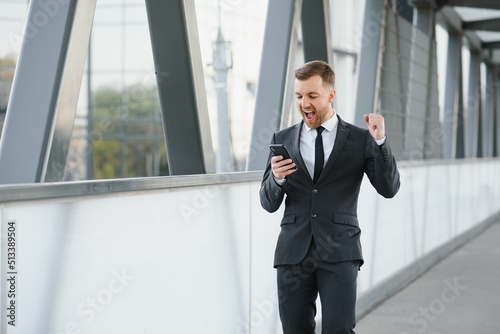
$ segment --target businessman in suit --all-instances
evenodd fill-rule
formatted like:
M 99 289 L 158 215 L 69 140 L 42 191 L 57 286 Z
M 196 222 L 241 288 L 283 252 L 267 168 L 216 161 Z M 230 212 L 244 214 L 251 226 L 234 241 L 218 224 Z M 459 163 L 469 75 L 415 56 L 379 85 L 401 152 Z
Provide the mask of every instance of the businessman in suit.
M 400 183 L 398 170 L 385 133 L 384 118 L 377 114 L 364 115 L 368 130 L 357 127 L 342 120 L 332 107 L 335 94 L 334 86 L 335 76 L 330 66 L 323 61 L 313 61 L 305 64 L 295 71 L 295 96 L 296 106 L 303 119 L 300 123 L 273 134 L 272 144 L 284 144 L 289 151 L 291 159 L 270 155 L 264 174 L 260 192 L 261 205 L 269 212 L 276 212 L 285 198 L 285 209 L 275 253 L 274 263 L 277 273 L 280 319 L 285 334 L 313 334 L 315 330 L 316 299 L 319 292 L 322 308 L 322 334 L 341 334 L 354 333 L 357 274 L 363 262 L 360 240 L 360 230 L 357 218 L 357 203 L 364 172 L 378 193 L 387 198 L 393 197 L 399 189 Z

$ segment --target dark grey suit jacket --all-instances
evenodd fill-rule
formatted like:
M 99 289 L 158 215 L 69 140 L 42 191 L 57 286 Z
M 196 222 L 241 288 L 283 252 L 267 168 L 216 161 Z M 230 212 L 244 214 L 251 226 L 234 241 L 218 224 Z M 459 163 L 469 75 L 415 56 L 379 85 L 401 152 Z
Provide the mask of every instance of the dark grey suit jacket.
M 261 206 L 269 212 L 275 212 L 281 205 L 285 197 L 285 211 L 281 223 L 281 229 L 275 253 L 274 265 L 296 264 L 303 260 L 313 237 L 320 255 L 325 261 L 332 262 L 355 260 L 363 261 L 360 239 L 360 230 L 357 217 L 357 205 L 361 182 L 365 173 L 378 193 L 387 198 L 391 198 L 398 192 L 400 184 L 398 169 L 387 140 L 385 144 L 378 146 L 369 131 L 345 122 L 339 118 L 336 138 L 332 152 L 319 179 L 315 185 L 307 170 L 299 150 L 302 122 L 273 134 L 272 143 L 281 143 L 286 146 L 298 170 L 287 177 L 285 182 L 281 187 L 275 180 L 272 174 L 269 156 L 260 191 Z

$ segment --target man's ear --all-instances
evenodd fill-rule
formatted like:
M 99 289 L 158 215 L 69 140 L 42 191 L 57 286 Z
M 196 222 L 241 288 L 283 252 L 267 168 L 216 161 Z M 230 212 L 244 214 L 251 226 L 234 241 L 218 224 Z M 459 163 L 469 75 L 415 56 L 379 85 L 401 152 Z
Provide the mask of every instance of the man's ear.
M 331 89 L 329 93 L 329 101 L 330 103 L 333 102 L 334 98 L 335 98 L 336 92 L 334 89 Z

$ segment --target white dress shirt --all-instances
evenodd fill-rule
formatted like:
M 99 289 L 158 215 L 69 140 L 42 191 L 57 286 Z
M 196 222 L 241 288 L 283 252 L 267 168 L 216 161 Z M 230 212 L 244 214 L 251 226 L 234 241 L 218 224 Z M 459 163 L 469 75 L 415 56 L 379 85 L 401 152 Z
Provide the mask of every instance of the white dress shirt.
M 304 162 L 309 173 L 313 177 L 314 175 L 315 151 L 315 142 L 318 130 L 309 128 L 304 121 L 300 138 L 300 151 Z M 338 118 L 335 110 L 333 116 L 325 122 L 321 124 L 325 129 L 322 134 L 324 153 L 324 165 L 325 165 L 333 149 L 337 131 L 338 123 Z

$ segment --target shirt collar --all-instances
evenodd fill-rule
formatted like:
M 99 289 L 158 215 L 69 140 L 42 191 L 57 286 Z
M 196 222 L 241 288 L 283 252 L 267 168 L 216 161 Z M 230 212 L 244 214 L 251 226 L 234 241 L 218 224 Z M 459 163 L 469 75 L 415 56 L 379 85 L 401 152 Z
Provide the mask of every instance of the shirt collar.
M 333 116 L 329 119 L 320 125 L 322 126 L 329 132 L 333 132 L 336 127 L 337 127 L 338 123 L 338 117 L 335 110 L 333 110 Z M 305 122 L 303 122 L 304 128 L 307 132 L 309 132 L 313 129 L 309 127 L 308 127 Z

